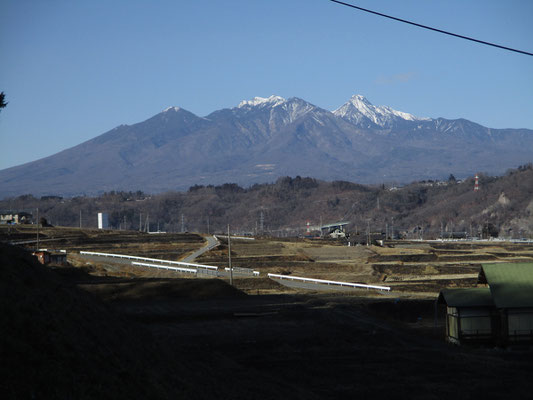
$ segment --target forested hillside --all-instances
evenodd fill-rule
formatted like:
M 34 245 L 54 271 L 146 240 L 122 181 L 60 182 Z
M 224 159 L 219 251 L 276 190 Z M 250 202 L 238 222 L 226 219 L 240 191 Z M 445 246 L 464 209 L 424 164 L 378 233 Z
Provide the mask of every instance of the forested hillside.
M 64 198 L 52 196 L 38 198 L 28 195 L 0 200 L 0 209 L 31 212 L 36 217 L 36 208 L 49 224 L 64 226 L 80 226 L 80 219 L 83 227 L 97 227 L 97 212 L 108 212 L 111 228 L 124 229 L 177 232 L 183 231 L 208 232 L 224 232 L 229 224 L 234 233 L 266 234 L 285 236 L 305 234 L 307 221 L 311 227 L 339 221 L 350 221 L 349 231 L 363 230 L 382 231 L 391 226 L 405 237 L 437 237 L 443 232 L 471 232 L 475 235 L 515 237 L 530 237 L 533 233 L 533 164 L 528 164 L 497 178 L 480 174 L 480 191 L 474 191 L 474 177 L 459 182 L 452 176 L 445 182 L 419 181 L 403 187 L 362 185 L 343 181 L 325 182 L 311 178 L 289 177 L 281 178 L 270 184 L 257 184 L 245 189 L 233 183 L 216 186 L 192 186 L 185 192 L 168 192 L 151 196 L 141 192 L 109 192 L 97 197 Z

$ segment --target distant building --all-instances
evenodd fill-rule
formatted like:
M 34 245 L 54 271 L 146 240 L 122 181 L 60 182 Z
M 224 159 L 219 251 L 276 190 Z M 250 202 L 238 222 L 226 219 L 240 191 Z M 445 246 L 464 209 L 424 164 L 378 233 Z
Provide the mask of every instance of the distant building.
M 32 253 L 37 258 L 40 263 L 44 265 L 50 263 L 50 253 L 47 251 L 41 250 L 39 250 Z
M 335 223 L 321 226 L 320 228 L 322 237 L 341 238 L 347 237 L 346 236 L 346 226 L 351 222 L 337 222 Z
M 43 265 L 50 264 L 63 265 L 67 264 L 67 254 L 65 250 L 59 251 L 50 251 L 46 249 L 41 249 L 32 253 L 32 254 L 37 257 L 38 261 Z
M 374 244 L 375 245 L 381 243 L 387 239 L 385 233 L 381 232 L 373 232 L 369 233 L 363 232 L 350 232 L 348 242 L 350 246 L 359 245 L 365 245 L 369 244 L 370 245 Z
M 32 218 L 32 214 L 25 212 L 1 212 L 0 215 L 0 224 L 10 224 L 8 225 L 17 224 L 26 224 L 30 223 Z
M 489 286 L 476 288 L 460 289 L 446 289 L 440 292 L 438 303 L 446 305 L 446 337 L 448 341 L 459 344 L 463 343 L 482 342 L 505 346 L 524 343 L 533 345 L 533 263 L 501 263 L 499 264 L 484 264 L 480 273 L 478 282 Z
M 108 214 L 106 213 L 98 213 L 98 229 L 108 229 L 109 225 L 108 218 Z

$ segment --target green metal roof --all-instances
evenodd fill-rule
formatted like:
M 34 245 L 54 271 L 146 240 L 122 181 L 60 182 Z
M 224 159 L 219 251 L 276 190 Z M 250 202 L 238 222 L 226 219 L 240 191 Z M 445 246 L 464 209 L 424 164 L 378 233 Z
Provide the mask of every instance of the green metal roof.
M 471 288 L 449 289 L 445 289 L 441 291 L 438 299 L 439 303 L 444 303 L 451 307 L 477 307 L 492 306 L 494 305 L 490 289 L 485 287 L 483 288 Z
M 514 308 L 533 307 L 533 263 L 500 263 L 498 264 L 482 264 L 482 270 L 490 289 L 494 303 L 499 308 Z

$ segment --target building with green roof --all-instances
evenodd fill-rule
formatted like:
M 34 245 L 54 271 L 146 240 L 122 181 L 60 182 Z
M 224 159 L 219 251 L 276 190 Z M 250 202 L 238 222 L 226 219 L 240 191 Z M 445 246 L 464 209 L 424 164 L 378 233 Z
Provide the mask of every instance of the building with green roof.
M 454 343 L 479 342 L 485 342 L 501 345 L 507 345 L 515 343 L 533 343 L 533 263 L 500 263 L 498 264 L 483 264 L 479 277 L 478 283 L 486 286 L 477 288 L 459 289 L 446 289 L 441 291 L 437 302 L 446 305 L 446 334 L 447 340 Z

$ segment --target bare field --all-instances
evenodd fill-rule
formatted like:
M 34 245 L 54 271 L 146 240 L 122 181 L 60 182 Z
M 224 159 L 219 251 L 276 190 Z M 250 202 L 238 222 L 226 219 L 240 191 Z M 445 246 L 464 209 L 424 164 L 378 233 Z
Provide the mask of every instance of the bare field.
M 324 240 L 258 238 L 254 240 L 232 240 L 232 266 L 256 269 L 264 277 L 269 273 L 360 283 L 390 285 L 394 291 L 406 294 L 416 292 L 432 297 L 445 287 L 466 287 L 475 285 L 481 263 L 496 262 L 533 261 L 533 245 L 498 242 L 419 242 L 397 241 L 387 242 L 384 247 L 370 246 L 348 247 L 339 242 Z M 131 266 L 107 260 L 89 260 L 76 256 L 80 249 L 173 260 L 180 260 L 206 244 L 201 235 L 193 234 L 149 234 L 131 231 L 93 230 L 57 227 L 40 229 L 40 247 L 64 249 L 69 252 L 69 261 L 71 265 L 84 268 L 97 276 L 112 276 L 124 278 L 191 278 L 185 274 Z M 26 242 L 27 248 L 35 246 L 36 228 L 32 226 L 21 226 L 11 227 L 1 226 L 0 237 L 3 241 Z M 237 283 L 248 293 L 285 293 L 296 290 L 279 285 L 272 286 L 267 279 L 243 278 Z M 219 246 L 197 258 L 196 262 L 217 265 L 222 268 L 228 266 L 228 252 L 227 243 L 223 241 Z
M 177 259 L 203 246 L 205 242 L 201 235 L 187 233 L 183 234 L 148 234 L 143 232 L 131 231 L 86 229 L 59 227 L 47 227 L 39 229 L 39 248 L 62 249 L 75 252 L 82 250 L 88 250 L 106 252 L 118 252 L 125 254 L 146 255 L 155 254 L 172 259 Z M 0 240 L 4 242 L 20 243 L 27 248 L 34 248 L 37 243 L 37 230 L 35 226 L 29 225 L 5 226 L 0 226 Z
M 232 242 L 232 257 L 240 264 L 260 270 L 260 278 L 236 278 L 232 288 L 223 279 L 198 279 L 168 271 L 138 268 L 119 262 L 78 257 L 75 253 L 81 244 L 65 241 L 71 266 L 44 268 L 18 249 L 5 246 L 0 253 L 2 301 L 5 308 L 0 338 L 7 341 L 3 374 L 8 398 L 93 398 L 299 399 L 392 398 L 525 398 L 531 394 L 533 366 L 530 348 L 515 350 L 460 348 L 444 343 L 442 317 L 435 322 L 434 294 L 442 287 L 475 284 L 479 263 L 441 261 L 434 247 L 423 244 L 401 244 L 407 248 L 345 247 L 322 242 L 263 240 Z M 94 233 L 93 241 L 84 244 L 84 249 L 129 253 L 148 252 L 154 257 L 184 257 L 186 248 L 199 248 L 203 242 L 200 236 L 131 235 L 132 241 L 124 243 L 124 235 Z M 318 293 L 287 288 L 265 277 L 265 273 L 279 270 L 289 274 L 358 282 L 384 281 L 394 289 L 388 296 L 363 292 Z M 227 262 L 227 248 L 224 244 L 201 257 L 223 267 Z M 484 249 L 462 249 L 462 255 L 485 255 Z M 506 254 L 511 250 L 492 246 L 491 253 L 499 262 L 498 251 Z M 380 261 L 380 257 L 397 257 L 392 261 Z M 522 255 L 532 249 L 515 248 Z M 428 255 L 438 260 L 421 261 Z
M 384 283 L 399 292 L 411 295 L 416 291 L 432 298 L 444 287 L 467 287 L 476 285 L 481 263 L 533 260 L 532 253 L 533 245 L 519 245 L 502 242 L 481 243 L 457 242 L 397 242 L 385 243 L 385 247 L 371 246 L 361 246 L 349 247 L 326 241 L 305 240 L 287 241 L 272 239 L 261 239 L 254 241 L 232 241 L 232 261 L 234 265 L 252 268 L 265 273 L 273 273 L 368 284 Z M 227 249 L 224 245 L 215 251 L 204 255 L 202 261 L 223 264 L 227 262 Z

